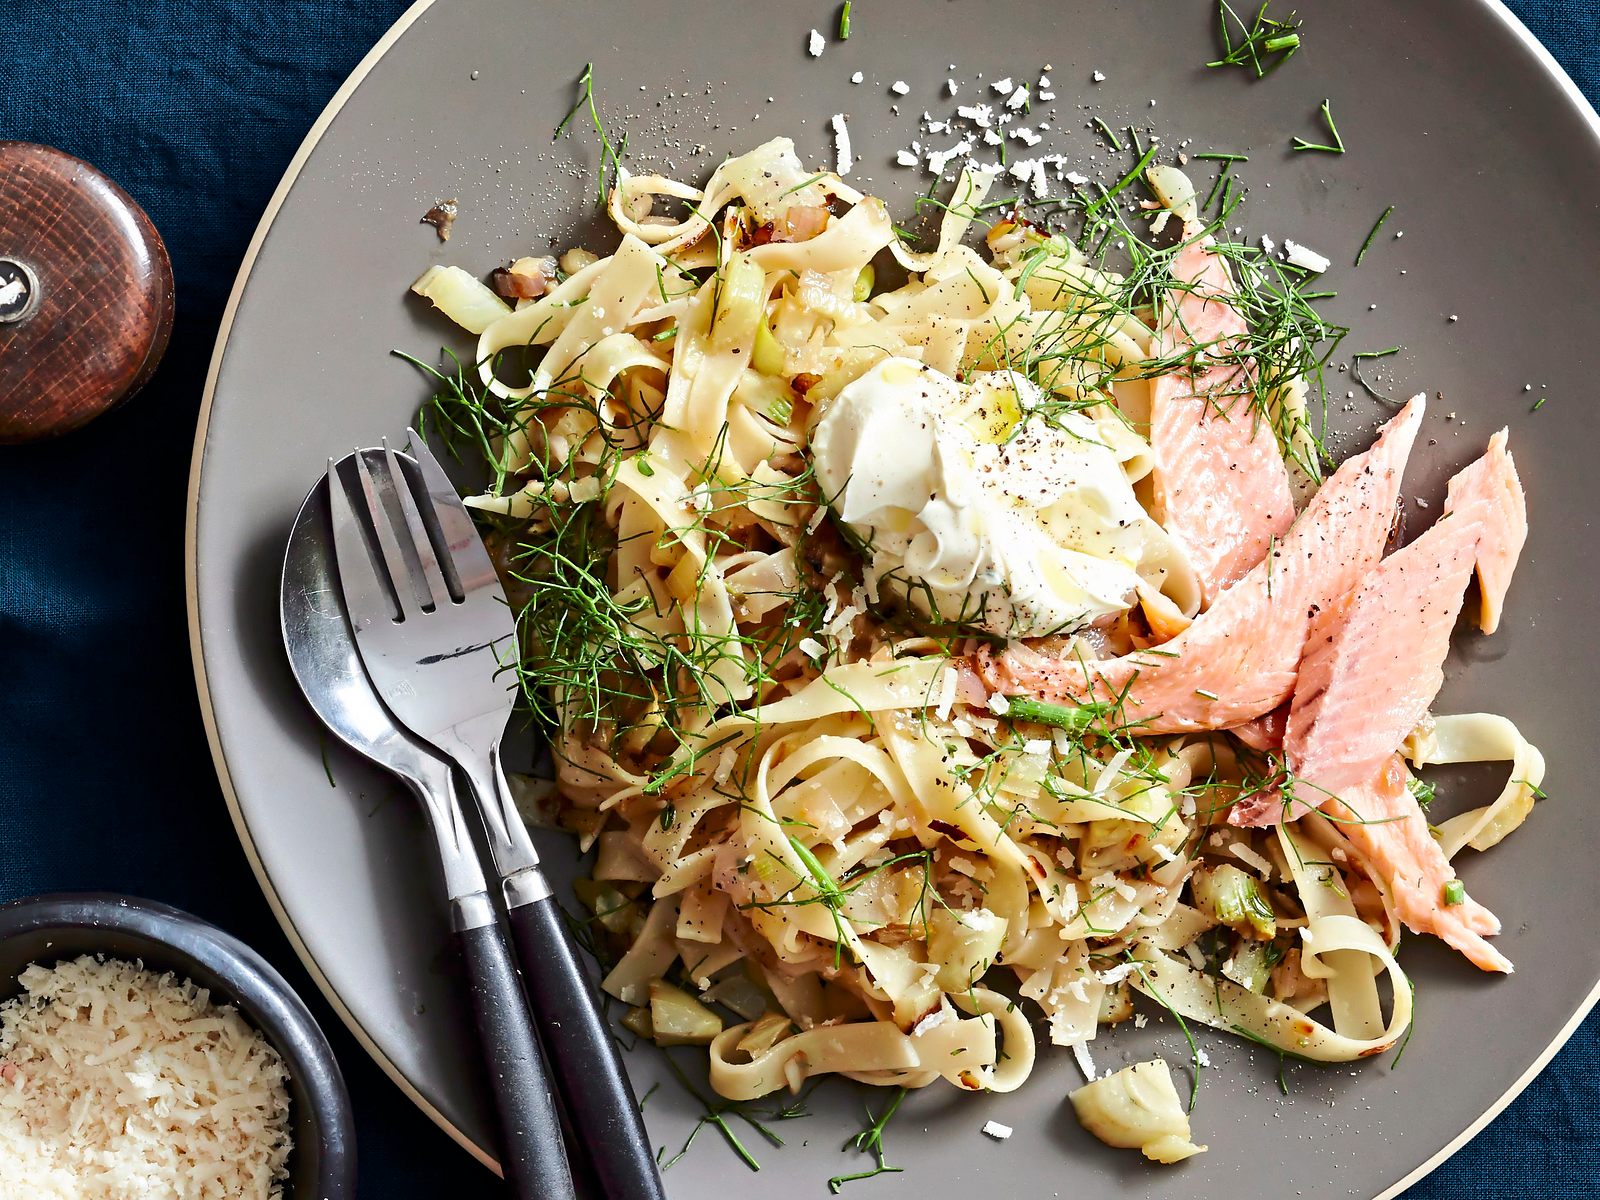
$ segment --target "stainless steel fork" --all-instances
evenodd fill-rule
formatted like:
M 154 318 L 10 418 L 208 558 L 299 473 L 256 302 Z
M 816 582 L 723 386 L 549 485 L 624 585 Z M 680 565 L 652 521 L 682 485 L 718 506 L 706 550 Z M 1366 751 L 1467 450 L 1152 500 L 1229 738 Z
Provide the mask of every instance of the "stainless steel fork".
M 555 1078 L 604 1196 L 618 1200 L 661 1200 L 665 1193 L 626 1071 L 506 783 L 500 761 L 501 740 L 515 701 L 515 687 L 507 683 L 508 670 L 518 652 L 515 621 L 494 568 L 469 514 L 441 467 L 414 433 L 408 430 L 412 462 L 384 447 L 355 454 L 355 478 L 330 489 L 335 547 L 343 592 L 364 664 L 382 698 L 402 724 L 458 764 L 469 781 L 484 822 L 528 996 Z

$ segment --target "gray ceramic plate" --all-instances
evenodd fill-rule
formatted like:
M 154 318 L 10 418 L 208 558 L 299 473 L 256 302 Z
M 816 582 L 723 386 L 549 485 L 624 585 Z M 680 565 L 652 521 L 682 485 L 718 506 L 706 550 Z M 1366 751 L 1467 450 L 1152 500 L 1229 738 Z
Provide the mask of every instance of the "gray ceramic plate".
M 1500 635 L 1460 637 L 1440 708 L 1507 710 L 1549 754 L 1551 796 L 1515 838 L 1464 866 L 1474 894 L 1503 915 L 1515 977 L 1492 980 L 1420 938 L 1405 950 L 1419 993 L 1420 1024 L 1400 1066 L 1289 1070 L 1289 1096 L 1278 1094 L 1276 1060 L 1212 1035 L 1194 1127 L 1211 1152 L 1170 1171 L 1103 1149 L 1077 1128 L 1063 1097 L 1080 1079 L 1069 1057 L 1050 1053 L 1021 1093 L 977 1099 L 934 1088 L 907 1103 L 889 1143 L 907 1174 L 857 1185 L 860 1194 L 947 1196 L 1074 1194 L 1087 1186 L 1160 1198 L 1392 1195 L 1498 1111 L 1552 1053 L 1595 998 L 1600 942 L 1586 923 L 1600 810 L 1580 796 L 1574 756 L 1588 753 L 1600 641 L 1584 634 L 1600 605 L 1593 532 L 1592 390 L 1598 332 L 1592 269 L 1600 259 L 1600 124 L 1552 61 L 1500 6 L 1481 0 L 1350 0 L 1311 9 L 1302 52 L 1266 82 L 1199 67 L 1214 51 L 1210 0 L 885 1 L 857 4 L 852 38 L 813 60 L 803 46 L 813 23 L 831 34 L 838 6 L 822 2 L 762 10 L 745 0 L 676 5 L 440 0 L 416 6 L 357 71 L 308 138 L 260 226 L 223 326 L 196 450 L 189 547 L 195 658 L 220 775 L 260 880 L 314 975 L 373 1054 L 443 1127 L 468 1146 L 487 1146 L 485 1110 L 420 820 L 388 782 L 332 746 L 330 790 L 317 729 L 294 689 L 276 634 L 277 567 L 294 509 L 328 457 L 403 429 L 427 391 L 393 348 L 429 355 L 452 335 L 404 289 L 429 262 L 456 262 L 476 271 L 582 233 L 592 219 L 593 141 L 550 142 L 583 63 L 594 60 L 603 108 L 641 155 L 697 179 L 724 153 L 786 131 L 811 161 L 831 164 L 830 114 L 849 112 L 862 182 L 905 212 L 925 181 L 889 164 L 925 109 L 946 112 L 945 79 L 1033 78 L 1048 63 L 1058 92 L 1050 145 L 1096 173 L 1119 169 L 1087 129 L 1089 104 L 1112 125 L 1157 126 L 1167 143 L 1251 153 L 1242 224 L 1331 255 L 1332 314 L 1354 327 L 1346 350 L 1407 346 L 1384 365 L 1396 391 L 1442 392 L 1412 463 L 1410 496 L 1436 503 L 1445 477 L 1506 423 L 1530 496 L 1533 530 Z M 862 1110 L 854 1088 L 844 1083 L 816 1095 L 810 1120 L 784 1126 L 787 1148 L 759 1145 L 764 1196 L 821 1197 L 826 1177 L 866 1164 L 838 1152 Z M 683 1198 L 747 1175 L 711 1131 L 667 1177 Z M 1178 1032 L 1156 1019 L 1095 1046 L 1102 1068 L 1160 1052 L 1186 1060 Z M 699 1110 L 669 1079 L 647 1108 L 653 1136 L 676 1150 Z M 1290 135 L 1313 134 L 1326 95 L 1350 152 L 1291 155 Z M 1360 397 L 1333 415 L 1345 447 L 1366 438 L 1378 408 Z M 441 247 L 418 216 L 447 196 L 463 201 L 452 242 Z M 1379 211 L 1396 211 L 1361 269 L 1350 263 Z M 662 1072 L 650 1052 L 633 1056 L 641 1091 Z M 1004 1144 L 980 1135 L 988 1118 L 1017 1128 Z M 1489 784 L 1488 773 L 1463 777 L 1457 797 Z M 894 80 L 912 85 L 892 112 Z

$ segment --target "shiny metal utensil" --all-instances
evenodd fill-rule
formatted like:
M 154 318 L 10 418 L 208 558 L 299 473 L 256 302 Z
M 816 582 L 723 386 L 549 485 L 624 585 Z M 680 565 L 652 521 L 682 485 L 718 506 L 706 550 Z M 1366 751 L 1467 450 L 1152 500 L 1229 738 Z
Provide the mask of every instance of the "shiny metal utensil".
M 451 907 L 452 927 L 459 942 L 485 1058 L 503 1124 L 503 1167 L 520 1198 L 573 1197 L 556 1107 L 509 945 L 499 925 L 447 762 L 401 729 L 380 701 L 363 666 L 340 598 L 324 479 L 307 496 L 296 519 L 286 551 L 280 593 L 282 631 L 292 670 L 304 695 L 324 724 L 349 747 L 398 776 L 422 803 L 434 832 Z
M 570 1118 L 580 1133 L 603 1195 L 611 1200 L 659 1200 L 665 1194 L 627 1073 L 520 816 L 510 797 L 499 761 L 499 745 L 516 696 L 504 669 L 518 653 L 514 615 L 472 519 L 443 470 L 414 433 L 408 431 L 417 476 L 408 474 L 409 461 L 385 447 L 353 455 L 352 472 L 329 495 L 340 581 L 363 662 L 388 707 L 410 731 L 454 760 L 468 777 L 484 820 L 521 968 L 541 1038 Z

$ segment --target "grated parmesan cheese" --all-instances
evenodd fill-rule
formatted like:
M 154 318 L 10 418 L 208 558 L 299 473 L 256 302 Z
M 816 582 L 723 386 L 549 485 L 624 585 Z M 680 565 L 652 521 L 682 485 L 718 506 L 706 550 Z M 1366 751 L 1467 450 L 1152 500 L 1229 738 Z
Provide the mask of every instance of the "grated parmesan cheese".
M 1080 1041 L 1072 1044 L 1070 1048 L 1079 1067 L 1088 1082 L 1093 1082 L 1096 1078 L 1096 1068 L 1087 1046 L 1086 1042 Z
M 812 29 L 809 34 L 808 43 L 808 51 L 811 57 L 820 57 L 823 52 L 825 41 L 822 34 L 817 29 Z
M 835 138 L 836 160 L 835 173 L 842 177 L 848 175 L 853 165 L 853 158 L 850 137 L 844 113 L 837 113 L 830 119 Z
M 1283 244 L 1286 259 L 1290 264 L 1301 267 L 1316 273 L 1326 272 L 1331 264 L 1329 259 L 1313 250 L 1286 238 Z
M 1264 876 L 1270 876 L 1272 872 L 1272 866 L 1269 860 L 1241 841 L 1236 841 L 1227 848 L 1241 861 L 1254 868 Z
M 1012 1127 L 996 1121 L 991 1120 L 986 1122 L 982 1129 L 983 1133 L 997 1140 L 1004 1140 L 1012 1136 L 1014 1131 Z
M 290 1145 L 285 1065 L 275 1050 L 232 1008 L 212 1005 L 207 991 L 170 973 L 159 976 L 138 964 L 86 956 L 48 968 L 34 964 L 18 977 L 25 994 L 0 1005 L 0 1195 L 13 1200 L 121 1200 L 133 1197 L 170 1197 L 174 1200 L 279 1199 L 284 1191 Z

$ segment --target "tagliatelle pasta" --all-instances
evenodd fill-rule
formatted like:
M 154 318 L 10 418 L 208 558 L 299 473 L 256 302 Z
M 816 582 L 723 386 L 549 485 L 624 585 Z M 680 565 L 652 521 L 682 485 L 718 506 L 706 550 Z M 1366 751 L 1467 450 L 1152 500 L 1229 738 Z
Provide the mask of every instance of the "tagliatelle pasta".
M 1195 357 L 1162 350 L 1158 295 L 1172 251 L 1145 244 L 1129 275 L 1013 210 L 989 207 L 993 176 L 964 172 L 930 251 L 908 249 L 883 204 L 826 173 L 808 173 L 781 137 L 718 166 L 705 187 L 621 172 L 607 204 L 621 244 L 478 329 L 477 358 L 445 390 L 435 423 L 490 464 L 492 486 L 467 502 L 482 513 L 521 625 L 528 701 L 551 733 L 564 820 L 598 855 L 582 893 L 610 964 L 604 989 L 630 1008 L 628 1026 L 665 1044 L 706 1044 L 714 1089 L 742 1101 L 830 1073 L 883 1085 L 1006 1091 L 1023 1084 L 1035 1060 L 1034 1019 L 1053 1043 L 1080 1050 L 1131 1014 L 1134 991 L 1173 1013 L 1317 1062 L 1353 1061 L 1391 1048 L 1412 1019 L 1391 885 L 1334 820 L 1316 813 L 1272 829 L 1230 827 L 1229 807 L 1283 781 L 1275 748 L 1225 732 L 1151 736 L 1115 700 L 1070 706 L 988 695 L 962 661 L 983 639 L 1010 638 L 1014 654 L 1159 655 L 1203 610 L 1202 588 L 1180 544 L 1151 517 L 1150 385 Z M 881 500 L 905 473 L 961 444 L 981 470 L 1012 470 L 1024 431 L 1074 471 L 1073 492 L 1038 502 L 1002 479 L 998 495 L 1077 555 L 1029 562 L 973 533 L 977 491 L 939 508 L 939 489 L 967 486 L 952 466 L 915 506 Z M 1541 757 L 1503 717 L 1437 717 L 1406 744 L 1413 764 L 1509 758 L 1513 779 L 1498 801 L 1439 827 L 1446 850 L 1489 848 L 1525 817 L 1544 771 Z M 880 382 L 900 379 L 920 425 L 871 479 L 869 445 L 830 491 L 821 427 Z M 1259 372 L 1263 419 L 1313 487 L 1322 461 L 1308 419 L 1307 346 L 1280 331 L 1250 350 L 1289 358 Z M 1176 170 L 1150 180 L 1175 228 L 1195 224 L 1195 192 Z M 1104 578 L 1123 588 L 1089 618 L 1028 632 Z M 1087 204 L 1088 239 L 1135 238 L 1120 207 Z M 1234 251 L 1242 288 L 1267 288 L 1267 265 Z M 961 238 L 985 213 L 995 217 L 982 256 Z M 873 486 L 856 517 L 850 490 Z

